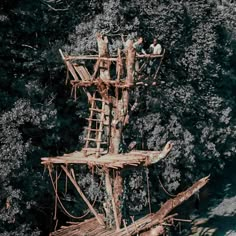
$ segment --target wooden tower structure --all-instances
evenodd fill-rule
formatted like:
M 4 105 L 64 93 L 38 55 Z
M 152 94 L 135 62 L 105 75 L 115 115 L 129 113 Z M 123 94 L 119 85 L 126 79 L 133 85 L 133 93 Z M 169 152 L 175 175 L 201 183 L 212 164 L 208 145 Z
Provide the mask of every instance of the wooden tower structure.
M 172 147 L 172 143 L 168 142 L 165 146 L 162 151 L 152 151 L 132 150 L 126 153 L 120 153 L 120 147 L 123 129 L 129 122 L 129 114 L 135 107 L 138 103 L 130 104 L 129 98 L 130 91 L 137 86 L 149 86 L 155 82 L 165 53 L 165 51 L 160 55 L 137 55 L 132 41 L 128 42 L 123 50 L 118 49 L 116 56 L 109 55 L 107 38 L 98 33 L 97 40 L 99 55 L 95 55 L 65 56 L 63 52 L 59 50 L 67 69 L 67 76 L 66 81 L 71 85 L 71 95 L 77 98 L 76 94 L 78 89 L 82 89 L 87 95 L 89 107 L 89 114 L 87 121 L 86 134 L 84 138 L 85 144 L 82 150 L 56 157 L 42 157 L 42 163 L 48 168 L 55 194 L 55 203 L 61 203 L 59 196 L 57 185 L 58 176 L 56 170 L 59 168 L 71 182 L 86 204 L 90 212 L 95 217 L 81 222 L 71 222 L 71 224 L 51 233 L 52 236 L 61 236 L 102 235 L 106 236 L 111 235 L 145 235 L 145 231 L 150 231 L 154 226 L 159 231 L 154 235 L 161 235 L 163 228 L 162 224 L 173 219 L 175 215 L 167 216 L 173 209 L 191 196 L 207 183 L 208 177 L 201 179 L 186 191 L 179 194 L 173 199 L 168 200 L 161 208 L 158 212 L 149 214 L 138 220 L 132 218 L 132 222 L 129 226 L 124 223 L 121 208 L 121 200 L 123 192 L 123 183 L 122 172 L 129 168 L 135 168 L 139 166 L 148 166 L 157 162 L 167 156 Z M 88 165 L 92 170 L 95 166 L 99 167 L 105 177 L 104 183 L 106 192 L 107 200 L 104 204 L 105 214 L 98 213 L 94 206 L 89 201 L 83 192 L 76 179 L 74 168 L 77 165 Z M 147 73 L 147 67 L 151 68 L 151 73 Z M 93 65 L 92 69 L 88 69 L 87 65 Z

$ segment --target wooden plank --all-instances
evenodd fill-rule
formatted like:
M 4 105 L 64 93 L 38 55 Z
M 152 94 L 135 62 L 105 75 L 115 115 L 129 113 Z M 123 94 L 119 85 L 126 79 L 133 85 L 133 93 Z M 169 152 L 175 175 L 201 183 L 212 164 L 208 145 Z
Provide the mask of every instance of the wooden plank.
M 85 127 L 86 130 L 88 130 L 96 132 L 102 132 L 104 130 L 100 129 L 93 129 L 89 127 Z
M 60 55 L 61 53 L 62 58 L 64 61 L 68 69 L 71 73 L 74 78 L 74 79 L 78 81 L 79 79 L 73 67 L 69 61 L 68 62 L 67 57 L 65 57 L 61 49 L 59 49 Z
M 150 59 L 155 58 L 160 58 L 164 56 L 164 54 L 159 54 L 161 55 L 155 54 L 148 54 L 144 55 L 136 55 L 136 58 L 152 58 Z
M 58 164 L 68 163 L 75 164 L 87 164 L 87 165 L 91 164 L 100 166 L 104 166 L 107 165 L 108 167 L 117 169 L 118 168 L 122 168 L 125 166 L 130 166 L 147 165 L 151 164 L 151 161 L 153 157 L 157 160 L 156 161 L 160 160 L 166 156 L 168 151 L 169 150 L 164 149 L 162 152 L 154 151 L 144 151 L 142 152 L 136 151 L 125 154 L 105 154 L 101 156 L 98 160 L 95 156 L 96 152 L 95 150 L 86 150 L 87 152 L 87 156 L 85 159 L 83 150 L 80 152 L 75 152 L 61 156 L 55 157 L 45 157 L 41 158 L 42 162 L 42 164 L 47 164 L 51 163 Z M 92 141 L 96 142 L 96 139 L 91 138 L 90 141 Z M 102 142 L 102 143 L 107 144 L 106 142 Z
M 111 199 L 113 212 L 114 214 L 114 216 L 116 227 L 117 232 L 120 228 L 120 224 L 118 219 L 118 215 L 115 203 L 115 201 L 112 188 L 110 177 L 109 171 L 107 168 L 105 175 L 105 180 L 106 190 L 108 195 Z
M 79 75 L 83 81 L 90 81 L 91 77 L 90 73 L 88 72 L 87 68 L 83 67 L 85 66 L 75 64 L 74 62 L 73 65 L 73 66 L 76 71 Z
M 117 56 L 115 57 L 100 57 L 97 55 L 83 55 L 79 56 L 70 56 L 64 57 L 68 60 L 98 60 L 98 59 L 106 61 L 117 61 Z

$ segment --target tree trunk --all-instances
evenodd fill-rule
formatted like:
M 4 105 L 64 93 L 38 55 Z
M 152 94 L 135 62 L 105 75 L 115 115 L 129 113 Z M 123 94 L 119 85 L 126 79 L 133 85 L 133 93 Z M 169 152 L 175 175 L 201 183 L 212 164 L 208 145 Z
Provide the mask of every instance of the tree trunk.
M 120 223 L 118 219 L 118 214 L 120 217 L 120 213 L 116 211 L 120 209 L 117 207 L 115 199 L 113 192 L 112 183 L 110 176 L 109 170 L 108 168 L 105 172 L 105 185 L 107 194 L 107 198 L 108 198 L 105 204 L 107 205 L 103 206 L 107 208 L 105 208 L 106 212 L 106 218 L 108 222 L 110 228 L 111 227 L 112 227 L 115 221 L 116 229 L 117 230 L 121 229 L 120 228 Z
M 121 175 L 121 172 L 119 171 L 115 171 L 114 188 L 113 187 L 114 191 L 114 197 L 115 203 L 117 210 L 116 209 L 117 213 L 117 216 L 119 224 L 120 226 L 121 224 L 122 218 L 121 203 L 123 202 L 121 202 L 123 191 L 123 179 Z
M 99 57 L 109 57 L 108 44 L 108 40 L 106 36 L 103 39 L 103 36 L 99 33 L 97 33 L 97 40 L 99 55 Z M 102 60 L 98 59 L 98 61 L 100 69 L 100 78 L 103 80 L 110 80 L 110 68 L 111 62 L 107 60 Z
M 127 83 L 128 84 L 132 85 L 134 81 L 134 67 L 136 51 L 135 50 L 133 47 L 133 43 L 131 40 L 130 42 L 127 46 L 126 59 L 127 78 L 126 77 Z

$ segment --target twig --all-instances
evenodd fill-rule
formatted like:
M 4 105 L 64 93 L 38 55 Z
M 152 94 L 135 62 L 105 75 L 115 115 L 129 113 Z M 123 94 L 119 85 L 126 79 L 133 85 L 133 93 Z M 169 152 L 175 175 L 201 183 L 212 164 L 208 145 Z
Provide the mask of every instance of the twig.
M 173 218 L 174 221 L 187 222 L 191 223 L 193 221 L 191 220 L 183 219 Z
M 53 7 L 49 4 L 44 1 L 41 1 L 43 4 L 47 6 L 54 11 L 67 11 L 69 9 L 69 5 L 67 8 L 61 9 L 60 8 L 58 9 Z
M 34 50 L 38 50 L 34 47 L 26 44 L 22 44 L 21 46 L 29 48 Z

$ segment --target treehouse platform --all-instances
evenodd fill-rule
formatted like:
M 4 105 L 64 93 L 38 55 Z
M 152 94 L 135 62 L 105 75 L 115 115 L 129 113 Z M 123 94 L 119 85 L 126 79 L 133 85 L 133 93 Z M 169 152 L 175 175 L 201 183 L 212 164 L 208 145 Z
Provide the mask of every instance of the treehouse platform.
M 120 154 L 103 153 L 98 159 L 96 156 L 96 149 L 89 149 L 86 154 L 86 158 L 83 151 L 78 151 L 68 154 L 64 154 L 63 156 L 49 157 L 45 157 L 41 158 L 42 162 L 41 163 L 45 165 L 54 164 L 82 164 L 90 166 L 94 166 L 105 167 L 109 168 L 116 169 L 124 168 L 130 166 L 147 166 L 157 162 L 166 156 L 171 147 L 169 149 L 165 149 L 162 151 L 132 151 L 128 153 Z
M 70 222 L 70 225 L 66 226 L 63 226 L 58 230 L 50 234 L 50 236 L 92 236 L 96 235 L 103 236 L 119 236 L 136 235 L 142 228 L 153 220 L 155 219 L 156 215 L 154 214 L 148 214 L 148 215 L 142 218 L 135 222 L 134 222 L 130 225 L 123 228 L 118 231 L 114 229 L 110 229 L 105 227 L 105 226 L 100 225 L 95 218 L 93 218 L 86 220 L 82 222 Z
M 146 172 L 147 188 L 147 196 L 149 207 L 149 214 L 139 219 L 134 219 L 134 216 L 130 216 L 132 222 L 128 226 L 122 211 L 123 204 L 122 199 L 124 189 L 124 178 L 131 168 L 148 166 L 157 163 L 168 155 L 174 145 L 169 141 L 161 151 L 154 151 L 134 150 L 136 142 L 131 142 L 126 153 L 120 153 L 124 128 L 129 122 L 132 113 L 139 105 L 138 99 L 144 99 L 140 96 L 133 97 L 131 96 L 135 91 L 135 86 L 154 86 L 165 52 L 160 55 L 147 54 L 141 55 L 137 54 L 132 41 L 122 50 L 118 48 L 116 56 L 109 55 L 107 38 L 97 33 L 98 55 L 84 55 L 74 56 L 66 55 L 59 50 L 67 69 L 66 82 L 71 88 L 71 95 L 77 101 L 77 90 L 81 90 L 87 94 L 89 113 L 85 130 L 83 150 L 54 157 L 42 157 L 41 162 L 48 170 L 55 196 L 54 219 L 57 227 L 57 210 L 60 204 L 60 209 L 71 219 L 84 219 L 90 212 L 94 217 L 80 222 L 70 222 L 69 226 L 64 226 L 49 235 L 54 236 L 113 236 L 138 235 L 142 236 L 153 235 L 161 235 L 164 231 L 163 224 L 173 224 L 175 215 L 169 215 L 175 208 L 194 194 L 207 183 L 208 177 L 201 179 L 188 189 L 165 202 L 156 213 L 152 213 L 148 177 L 148 167 Z M 85 197 L 86 193 L 80 183 L 80 170 L 79 165 L 87 165 L 93 177 L 96 172 L 96 178 L 100 179 L 99 189 L 103 183 L 103 202 L 99 207 L 95 205 L 98 193 L 91 203 L 91 196 Z M 79 196 L 72 194 L 75 189 L 85 204 L 89 208 L 84 216 L 73 216 L 65 207 L 63 203 L 68 192 L 67 182 L 73 191 L 69 193 L 75 198 Z M 156 231 L 151 234 L 152 229 Z

